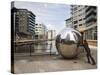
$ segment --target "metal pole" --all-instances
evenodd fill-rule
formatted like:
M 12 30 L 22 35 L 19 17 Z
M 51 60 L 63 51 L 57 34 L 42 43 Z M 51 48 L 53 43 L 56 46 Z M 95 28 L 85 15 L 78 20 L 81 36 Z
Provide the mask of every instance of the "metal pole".
M 31 44 L 29 44 L 30 50 L 30 57 L 31 55 Z
M 50 57 L 51 55 L 52 51 L 51 53 L 52 45 L 52 41 L 53 40 L 51 40 L 50 51 Z M 51 31 L 51 39 L 52 39 L 52 30 Z

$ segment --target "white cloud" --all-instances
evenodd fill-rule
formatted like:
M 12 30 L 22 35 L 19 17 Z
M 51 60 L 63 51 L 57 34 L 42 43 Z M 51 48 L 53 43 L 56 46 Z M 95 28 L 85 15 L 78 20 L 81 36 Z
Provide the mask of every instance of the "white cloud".
M 36 23 L 42 23 L 46 25 L 47 26 L 47 30 L 48 29 L 56 30 L 56 33 L 58 33 L 65 27 L 64 20 L 68 18 L 70 15 L 70 8 L 68 7 L 71 7 L 63 4 L 49 3 L 42 3 L 36 2 L 38 3 L 32 2 L 15 2 L 15 6 L 19 8 L 25 8 L 33 12 L 36 16 Z
M 65 27 L 65 25 L 61 24 L 62 25 L 58 25 L 46 24 L 47 29 L 50 30 L 56 30 L 56 35 L 62 31 Z
M 47 8 L 47 4 L 44 4 L 44 7 Z
M 55 30 L 55 29 L 54 25 L 48 24 L 46 24 L 48 30 Z

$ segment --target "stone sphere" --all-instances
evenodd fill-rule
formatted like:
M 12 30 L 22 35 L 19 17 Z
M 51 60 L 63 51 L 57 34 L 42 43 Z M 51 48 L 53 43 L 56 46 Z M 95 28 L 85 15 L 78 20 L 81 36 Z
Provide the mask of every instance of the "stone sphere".
M 66 28 L 60 32 L 56 37 L 56 47 L 59 53 L 65 58 L 75 58 L 78 54 L 78 47 L 77 47 L 80 42 L 81 38 L 82 38 L 82 36 L 80 32 L 72 28 Z

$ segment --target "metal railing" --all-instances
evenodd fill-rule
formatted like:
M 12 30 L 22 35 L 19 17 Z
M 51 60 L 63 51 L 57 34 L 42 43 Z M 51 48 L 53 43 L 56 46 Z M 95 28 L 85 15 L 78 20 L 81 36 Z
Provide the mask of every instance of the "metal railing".
M 23 53 L 29 53 L 29 54 L 31 57 L 33 53 L 36 53 L 33 51 L 40 50 L 44 50 L 42 51 L 49 50 L 50 50 L 50 53 L 49 53 L 51 56 L 52 52 L 51 50 L 53 45 L 52 46 L 52 41 L 56 39 L 46 39 L 44 40 L 22 40 L 14 41 L 14 48 L 15 46 L 14 54 L 18 53 L 16 54 L 20 53 L 18 54 Z M 34 47 L 39 45 L 41 45 L 43 47 L 44 47 L 44 48 L 43 48 L 38 49 L 37 47 L 37 49 Z M 51 41 L 49 44 L 46 42 Z M 49 48 L 45 48 L 45 46 L 46 47 L 49 46 Z

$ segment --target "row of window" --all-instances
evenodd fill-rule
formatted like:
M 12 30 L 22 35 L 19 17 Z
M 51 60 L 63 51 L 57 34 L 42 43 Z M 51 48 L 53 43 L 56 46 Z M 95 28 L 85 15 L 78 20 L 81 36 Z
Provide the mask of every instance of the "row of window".
M 29 21 L 29 24 L 35 25 L 35 22 L 31 21 Z
M 97 28 L 93 29 L 95 28 L 92 28 L 86 31 L 85 32 L 85 37 L 86 39 L 97 40 Z
M 22 12 L 18 12 L 15 14 L 26 14 L 26 12 L 24 11 Z
M 35 31 L 42 31 L 44 29 L 37 29 L 36 27 Z
M 80 17 L 84 17 L 86 15 L 83 13 L 79 13 L 79 15 L 77 14 L 73 14 L 72 16 L 73 18 Z
M 81 11 L 83 10 L 81 9 L 77 11 L 73 11 L 71 12 L 72 16 L 74 14 L 76 14 L 80 12 L 82 14 L 84 14 L 85 11 Z M 80 14 L 80 16 L 81 16 L 81 15 Z
M 74 24 L 77 24 L 79 20 L 80 21 L 85 20 L 81 18 L 81 19 L 74 21 Z
M 34 20 L 35 20 L 35 17 L 29 17 L 29 19 Z
M 78 25 L 75 25 L 74 28 L 77 28 L 78 26 Z M 80 25 L 79 26 L 82 26 L 82 24 L 78 24 Z

